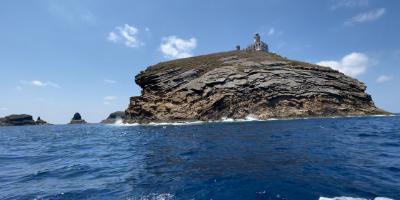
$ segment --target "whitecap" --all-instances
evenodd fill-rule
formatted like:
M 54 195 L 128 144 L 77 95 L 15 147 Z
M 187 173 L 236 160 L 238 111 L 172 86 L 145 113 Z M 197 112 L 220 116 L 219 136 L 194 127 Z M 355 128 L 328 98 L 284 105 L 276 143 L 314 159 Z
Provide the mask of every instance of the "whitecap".
M 170 200 L 174 199 L 174 195 L 172 194 L 167 193 L 163 193 L 159 194 L 151 193 L 151 194 L 143 196 L 139 198 L 127 198 L 127 200 L 137 200 L 135 199 L 142 200 Z

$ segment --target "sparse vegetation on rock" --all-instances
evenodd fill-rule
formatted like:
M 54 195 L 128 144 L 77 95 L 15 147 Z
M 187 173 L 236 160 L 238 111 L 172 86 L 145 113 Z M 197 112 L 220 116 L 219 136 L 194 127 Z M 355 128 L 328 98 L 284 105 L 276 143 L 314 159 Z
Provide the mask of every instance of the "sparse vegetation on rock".
M 290 60 L 275 54 L 261 51 L 257 52 L 232 51 L 163 62 L 149 67 L 135 77 L 135 81 L 142 89 L 141 96 L 131 97 L 130 104 L 126 112 L 126 123 L 145 123 L 155 121 L 159 122 L 209 120 L 217 120 L 224 118 L 242 119 L 251 116 L 259 119 L 334 116 L 361 115 L 389 114 L 375 106 L 370 95 L 365 92 L 366 88 L 365 84 L 333 69 L 303 62 Z

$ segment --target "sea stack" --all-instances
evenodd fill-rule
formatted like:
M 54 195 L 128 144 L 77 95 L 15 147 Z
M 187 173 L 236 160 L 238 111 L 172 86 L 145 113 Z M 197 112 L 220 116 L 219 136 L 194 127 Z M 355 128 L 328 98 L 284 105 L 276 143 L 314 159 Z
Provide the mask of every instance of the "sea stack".
M 83 119 L 82 118 L 80 114 L 81 113 L 76 112 L 78 113 L 75 113 L 69 124 L 87 124 L 87 122 Z
M 123 121 L 124 119 L 125 121 L 125 112 L 123 111 L 116 111 L 118 112 L 114 112 L 110 114 L 107 118 L 108 119 L 103 120 L 101 123 L 108 124 L 113 124 L 117 122 L 119 120 Z
M 219 120 L 223 118 L 242 119 L 249 117 L 261 119 L 278 118 L 291 118 L 366 115 L 389 114 L 375 106 L 371 96 L 365 92 L 366 88 L 365 84 L 338 71 L 330 68 L 288 59 L 273 53 L 269 52 L 267 44 L 261 41 L 260 36 L 256 34 L 254 43 L 243 50 L 238 49 L 233 51 L 218 53 L 163 62 L 149 67 L 135 76 L 135 81 L 142 89 L 141 96 L 131 97 L 129 106 L 126 111 L 126 122 L 133 123 L 166 122 L 207 120 Z

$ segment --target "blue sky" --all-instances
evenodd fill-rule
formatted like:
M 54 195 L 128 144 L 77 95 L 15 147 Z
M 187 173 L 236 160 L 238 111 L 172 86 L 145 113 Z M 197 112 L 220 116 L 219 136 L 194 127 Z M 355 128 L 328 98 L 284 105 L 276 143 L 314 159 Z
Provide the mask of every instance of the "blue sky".
M 1 83 L 0 116 L 16 113 L 25 113 L 40 117 L 53 123 L 67 123 L 75 112 L 80 112 L 88 122 L 97 122 L 106 117 L 110 112 L 127 109 L 130 96 L 140 95 L 140 88 L 134 84 L 134 76 L 149 65 L 170 59 L 230 50 L 237 44 L 244 46 L 250 43 L 255 32 L 259 32 L 272 51 L 289 58 L 331 66 L 366 83 L 368 87 L 367 92 L 371 94 L 377 106 L 392 112 L 400 112 L 400 96 L 399 92 L 400 78 L 400 1 L 390 0 L 314 0 L 299 1 L 279 0 L 249 0 L 243 1 L 221 0 L 183 1 L 179 0 L 157 1 L 152 0 L 134 1 L 125 0 L 113 1 L 87 0 L 37 0 L 33 1 L 13 0 L 0 1 L 0 77 Z

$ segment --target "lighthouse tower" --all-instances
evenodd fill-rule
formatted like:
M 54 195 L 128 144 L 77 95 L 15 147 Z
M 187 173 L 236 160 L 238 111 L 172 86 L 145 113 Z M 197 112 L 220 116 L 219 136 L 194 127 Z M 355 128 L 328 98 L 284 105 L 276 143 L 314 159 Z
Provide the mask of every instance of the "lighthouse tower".
M 266 52 L 270 51 L 268 49 L 268 45 L 262 41 L 261 42 L 261 37 L 259 33 L 256 33 L 254 37 L 254 42 L 248 46 L 248 47 L 244 50 L 253 52 L 258 51 L 262 51 Z

